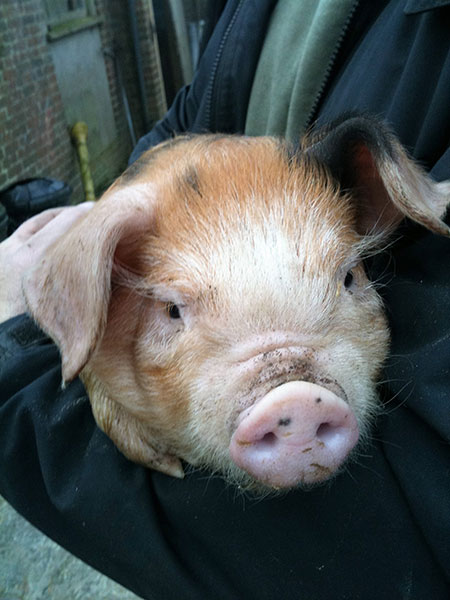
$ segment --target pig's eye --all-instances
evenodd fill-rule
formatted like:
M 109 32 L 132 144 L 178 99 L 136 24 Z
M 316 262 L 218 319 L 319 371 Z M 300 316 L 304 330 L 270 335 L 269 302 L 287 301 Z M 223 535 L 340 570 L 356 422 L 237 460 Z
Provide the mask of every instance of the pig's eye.
M 344 287 L 347 289 L 349 289 L 352 285 L 354 281 L 354 276 L 352 271 L 350 270 L 349 270 L 346 275 L 344 281 Z
M 180 319 L 181 317 L 180 311 L 177 305 L 173 304 L 175 303 L 168 302 L 165 307 L 165 309 L 171 319 Z

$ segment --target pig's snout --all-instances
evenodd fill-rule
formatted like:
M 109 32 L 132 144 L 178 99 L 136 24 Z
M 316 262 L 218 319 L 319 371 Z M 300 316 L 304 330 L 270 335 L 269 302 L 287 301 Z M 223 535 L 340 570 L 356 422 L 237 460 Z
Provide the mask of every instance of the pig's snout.
M 275 488 L 288 488 L 302 483 L 310 484 L 322 481 L 330 477 L 341 465 L 357 442 L 359 435 L 358 426 L 354 413 L 346 402 L 324 387 L 304 381 L 291 381 L 273 389 L 248 411 L 244 411 L 230 442 L 230 453 L 234 462 L 258 481 Z

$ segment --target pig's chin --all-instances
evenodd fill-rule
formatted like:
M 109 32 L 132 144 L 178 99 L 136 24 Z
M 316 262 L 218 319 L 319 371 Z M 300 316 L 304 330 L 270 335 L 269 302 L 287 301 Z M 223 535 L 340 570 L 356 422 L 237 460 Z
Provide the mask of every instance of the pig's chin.
M 333 473 L 328 475 L 326 478 L 312 482 L 308 482 L 301 480 L 285 486 L 277 485 L 268 480 L 264 481 L 256 479 L 235 465 L 231 466 L 224 478 L 231 486 L 241 493 L 259 499 L 274 496 L 284 495 L 294 490 L 305 492 L 315 489 L 320 486 L 329 485 L 345 468 L 347 461 L 340 468 Z
M 258 402 L 240 415 L 229 445 L 229 454 L 233 464 L 229 470 L 228 477 L 241 488 L 260 492 L 264 490 L 286 490 L 297 487 L 309 487 L 331 479 L 340 470 L 358 441 L 359 429 L 355 415 L 348 403 L 327 387 L 305 381 L 291 381 L 277 386 L 264 395 Z

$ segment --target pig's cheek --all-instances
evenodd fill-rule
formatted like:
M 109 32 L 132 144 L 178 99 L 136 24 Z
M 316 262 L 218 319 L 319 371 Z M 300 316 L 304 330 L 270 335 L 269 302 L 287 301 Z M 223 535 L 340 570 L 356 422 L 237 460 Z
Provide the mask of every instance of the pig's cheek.
M 183 342 L 186 337 L 183 324 L 178 318 L 170 320 L 161 308 L 150 305 L 142 312 L 134 352 L 135 361 L 133 366 L 134 378 L 147 407 L 147 412 L 152 426 L 159 427 L 166 432 L 175 431 L 179 426 L 179 422 L 187 420 L 185 414 L 186 394 L 182 394 L 183 380 L 189 367 L 189 356 L 184 357 L 185 353 Z
M 381 310 L 375 310 L 371 312 L 362 311 L 357 320 L 349 329 L 346 335 L 342 335 L 340 340 L 332 343 L 329 348 L 328 372 L 342 384 L 346 391 L 349 403 L 353 410 L 358 421 L 362 437 L 366 434 L 379 408 L 376 390 L 376 385 L 382 365 L 387 355 L 389 343 L 389 333 L 385 316 Z
M 224 406 L 222 399 L 223 388 L 229 378 L 229 372 L 224 372 L 222 362 L 218 356 L 217 343 L 210 332 L 207 336 L 198 324 L 184 322 L 183 327 L 177 332 L 178 319 L 169 322 L 156 312 L 147 314 L 146 323 L 141 325 L 137 355 L 136 379 L 144 397 L 148 399 L 148 414 L 152 427 L 160 432 L 172 453 L 194 465 L 210 465 L 214 462 L 211 457 L 219 452 L 222 447 L 226 450 L 230 437 L 223 438 L 222 417 Z M 199 375 L 206 363 L 208 375 L 205 382 Z
M 229 462 L 228 448 L 230 439 L 230 431 L 227 425 L 239 392 L 238 387 L 229 384 L 233 376 L 218 356 L 212 358 L 208 343 L 197 332 L 188 332 L 180 342 L 169 366 L 164 367 L 164 388 L 166 401 L 174 407 L 170 410 L 174 413 L 173 422 L 178 421 L 178 432 L 172 444 L 179 456 L 194 466 L 206 466 L 215 470 L 227 470 Z M 161 385 L 161 377 L 156 384 Z

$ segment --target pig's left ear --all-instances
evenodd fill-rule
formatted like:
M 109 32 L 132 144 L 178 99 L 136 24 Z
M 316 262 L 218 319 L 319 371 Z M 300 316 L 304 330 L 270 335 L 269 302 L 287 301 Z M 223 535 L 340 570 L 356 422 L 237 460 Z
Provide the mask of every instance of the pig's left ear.
M 303 140 L 302 149 L 306 156 L 327 167 L 333 176 L 339 183 L 343 191 L 349 191 L 357 202 L 357 229 L 362 234 L 377 234 L 394 229 L 403 218 L 407 217 L 436 233 L 449 236 L 450 229 L 442 220 L 450 199 L 450 186 L 448 182 L 436 183 L 415 163 L 408 157 L 405 150 L 395 137 L 381 121 L 369 116 L 354 116 L 312 133 Z
M 137 185 L 127 188 L 114 184 L 95 206 L 46 252 L 45 256 L 23 278 L 23 290 L 29 312 L 42 329 L 57 343 L 61 354 L 63 382 L 70 381 L 76 377 L 84 367 L 100 342 L 105 331 L 112 286 L 112 271 L 121 250 L 129 240 L 134 240 L 141 232 L 151 229 L 153 222 L 154 191 L 151 185 Z

